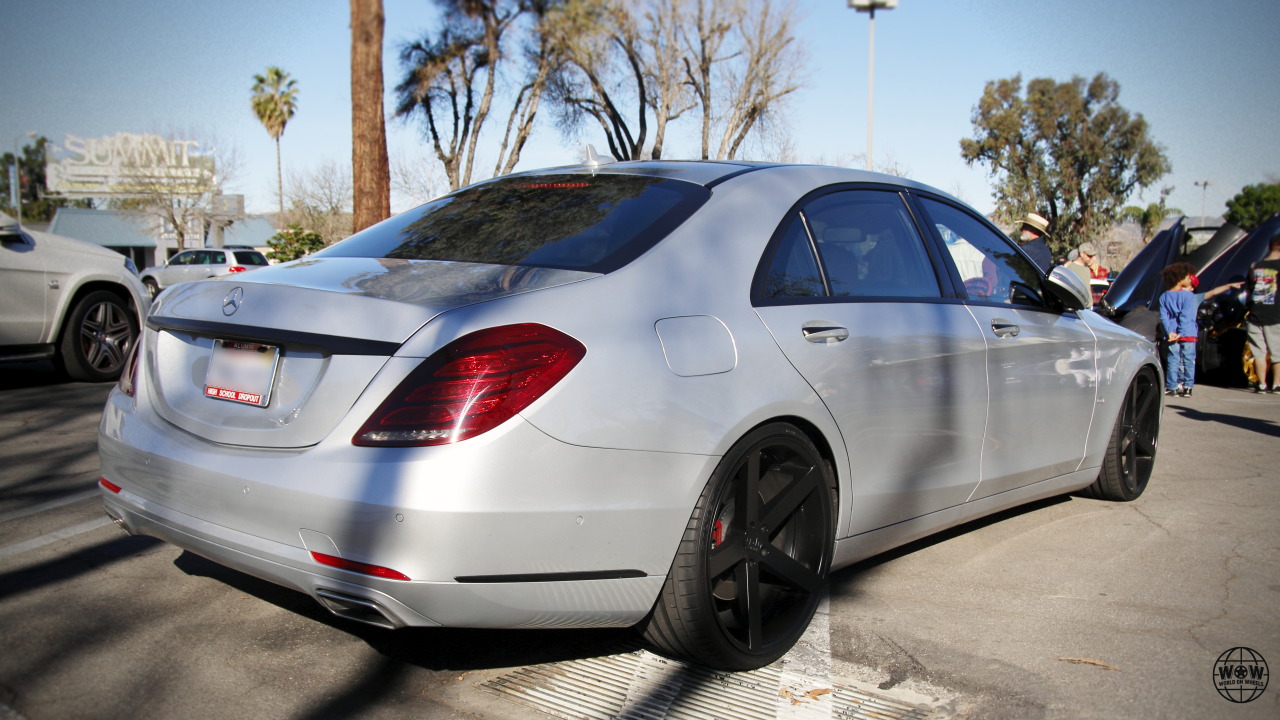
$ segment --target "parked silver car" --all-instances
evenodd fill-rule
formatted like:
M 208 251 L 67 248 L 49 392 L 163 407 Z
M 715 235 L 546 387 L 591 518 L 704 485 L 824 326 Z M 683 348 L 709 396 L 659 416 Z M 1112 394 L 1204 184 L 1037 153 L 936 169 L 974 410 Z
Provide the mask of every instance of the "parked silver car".
M 94 382 L 116 380 L 133 350 L 149 300 L 129 259 L 116 252 L 90 243 L 20 227 L 12 217 L 0 213 L 0 288 L 4 288 L 0 308 L 0 360 L 50 360 L 74 380 Z
M 226 248 L 189 249 L 176 253 L 165 265 L 149 268 L 142 272 L 141 278 L 152 298 L 156 297 L 160 291 L 174 284 L 205 279 L 243 272 L 268 265 L 267 259 L 257 250 L 250 248 Z
M 1078 491 L 1117 501 L 1138 498 L 1152 473 L 1162 408 L 1160 367 L 1151 343 L 1091 312 L 1088 288 L 1065 268 L 1045 276 L 1000 230 L 954 198 L 912 181 L 848 169 L 721 162 L 636 162 L 561 168 L 513 175 L 474 185 L 377 225 L 301 261 L 168 290 L 154 304 L 134 368 L 110 397 L 101 426 L 101 485 L 108 513 L 128 532 L 152 535 L 237 569 L 307 593 L 342 617 L 380 625 L 533 628 L 637 625 L 657 649 L 729 670 L 762 667 L 790 649 L 812 618 L 830 571 L 928 534 L 1034 499 Z

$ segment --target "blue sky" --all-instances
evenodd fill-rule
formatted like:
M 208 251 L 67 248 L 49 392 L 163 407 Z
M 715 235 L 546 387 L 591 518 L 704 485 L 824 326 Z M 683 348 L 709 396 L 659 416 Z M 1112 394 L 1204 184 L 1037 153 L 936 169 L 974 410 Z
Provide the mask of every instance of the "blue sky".
M 1272 0 L 900 0 L 898 9 L 876 13 L 875 160 L 891 160 L 913 178 L 957 195 L 986 213 L 993 206 L 986 169 L 966 166 L 959 156 L 959 140 L 972 134 L 971 113 L 987 81 L 1021 75 L 1025 80 L 1047 76 L 1059 81 L 1105 72 L 1121 84 L 1120 104 L 1145 116 L 1174 168 L 1159 184 L 1175 187 L 1169 202 L 1191 215 L 1220 215 L 1241 187 L 1280 176 L 1280 2 Z M 0 0 L 6 61 L 0 74 L 0 143 L 7 149 L 32 130 L 60 144 L 68 134 L 97 138 L 124 131 L 206 138 L 236 152 L 240 166 L 228 190 L 244 193 L 250 211 L 268 211 L 275 207 L 275 147 L 248 105 L 253 74 L 280 65 L 299 81 L 299 110 L 281 138 L 286 173 L 350 159 L 349 8 L 340 0 L 214 0 L 198 3 L 157 0 Z M 845 162 L 866 149 L 868 20 L 841 0 L 796 0 L 797 34 L 809 57 L 804 88 L 792 97 L 786 119 L 799 161 Z M 386 0 L 385 84 L 390 91 L 402 74 L 397 48 L 432 28 L 432 0 Z M 545 115 L 522 160 L 521 170 L 576 160 L 575 141 L 606 145 L 596 132 L 565 139 Z M 415 125 L 389 121 L 389 145 L 393 160 L 430 158 Z M 692 157 L 697 151 L 692 120 L 667 141 L 665 157 Z M 479 178 L 491 171 L 490 159 L 476 164 Z M 1156 201 L 1155 188 L 1130 203 Z

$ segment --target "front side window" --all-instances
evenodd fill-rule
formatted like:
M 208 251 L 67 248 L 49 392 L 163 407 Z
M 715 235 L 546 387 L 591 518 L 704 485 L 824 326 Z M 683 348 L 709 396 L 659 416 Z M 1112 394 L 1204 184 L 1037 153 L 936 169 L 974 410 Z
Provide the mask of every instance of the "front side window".
M 185 251 L 179 253 L 172 258 L 169 263 L 171 265 L 181 266 L 194 264 L 197 256 L 196 251 Z
M 464 189 L 372 227 L 316 254 L 320 256 L 368 257 L 534 266 L 607 272 L 624 265 L 657 243 L 701 206 L 711 194 L 706 188 L 685 181 L 634 175 L 572 175 L 513 176 Z
M 941 298 L 940 286 L 922 241 L 902 200 L 895 192 L 852 190 L 824 194 L 804 204 L 779 237 L 763 283 L 761 294 L 767 300 L 814 297 L 850 298 Z
M 1010 304 L 1040 305 L 1039 292 L 1041 272 L 1031 261 L 1017 252 L 1010 240 L 963 210 L 923 196 L 921 202 L 942 238 L 959 274 L 967 296 L 972 300 Z

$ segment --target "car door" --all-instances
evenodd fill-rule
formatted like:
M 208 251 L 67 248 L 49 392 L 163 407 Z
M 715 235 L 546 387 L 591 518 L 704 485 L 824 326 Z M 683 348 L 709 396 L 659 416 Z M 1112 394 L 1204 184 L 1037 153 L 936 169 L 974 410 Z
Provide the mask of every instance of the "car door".
M 1076 312 L 1057 309 L 1041 295 L 1043 277 L 1034 264 L 1003 234 L 967 210 L 939 199 L 920 197 L 920 205 L 954 259 L 955 276 L 967 294 L 968 306 L 986 339 L 990 408 L 982 464 L 982 481 L 972 498 L 977 499 L 1077 470 L 1083 460 L 1086 441 L 1093 416 L 1098 382 L 1094 334 Z M 974 250 L 982 259 L 976 266 L 960 256 L 971 257 Z
M 37 345 L 42 342 L 49 323 L 48 308 L 50 291 L 46 279 L 45 263 L 33 239 L 17 229 L 16 225 L 0 229 L 0 287 L 4 288 L 4 306 L 0 310 L 0 346 Z
M 196 279 L 190 275 L 195 268 L 194 264 L 198 261 L 197 250 L 187 250 L 178 253 L 172 257 L 164 267 L 155 273 L 160 277 L 162 286 L 166 288 L 172 285 Z
M 753 298 L 757 312 L 788 359 L 816 391 L 838 423 L 853 472 L 852 532 L 860 533 L 964 503 L 978 485 L 987 402 L 985 344 L 977 324 L 959 299 L 944 297 L 932 258 L 902 197 L 897 192 L 871 189 L 843 189 L 813 195 L 801 202 L 783 222 L 758 273 Z
M 215 277 L 224 273 L 227 267 L 226 254 L 224 251 L 212 250 L 203 250 L 201 253 L 201 279 Z

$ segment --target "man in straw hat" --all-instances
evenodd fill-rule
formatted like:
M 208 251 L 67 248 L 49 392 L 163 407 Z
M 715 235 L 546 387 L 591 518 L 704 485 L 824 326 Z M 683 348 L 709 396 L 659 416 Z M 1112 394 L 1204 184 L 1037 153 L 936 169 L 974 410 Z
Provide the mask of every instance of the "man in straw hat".
M 1048 222 L 1044 217 L 1035 213 L 1028 213 L 1022 222 L 1020 230 L 1020 243 L 1023 249 L 1043 272 L 1047 272 L 1053 264 L 1051 253 L 1044 238 L 1047 232 Z

